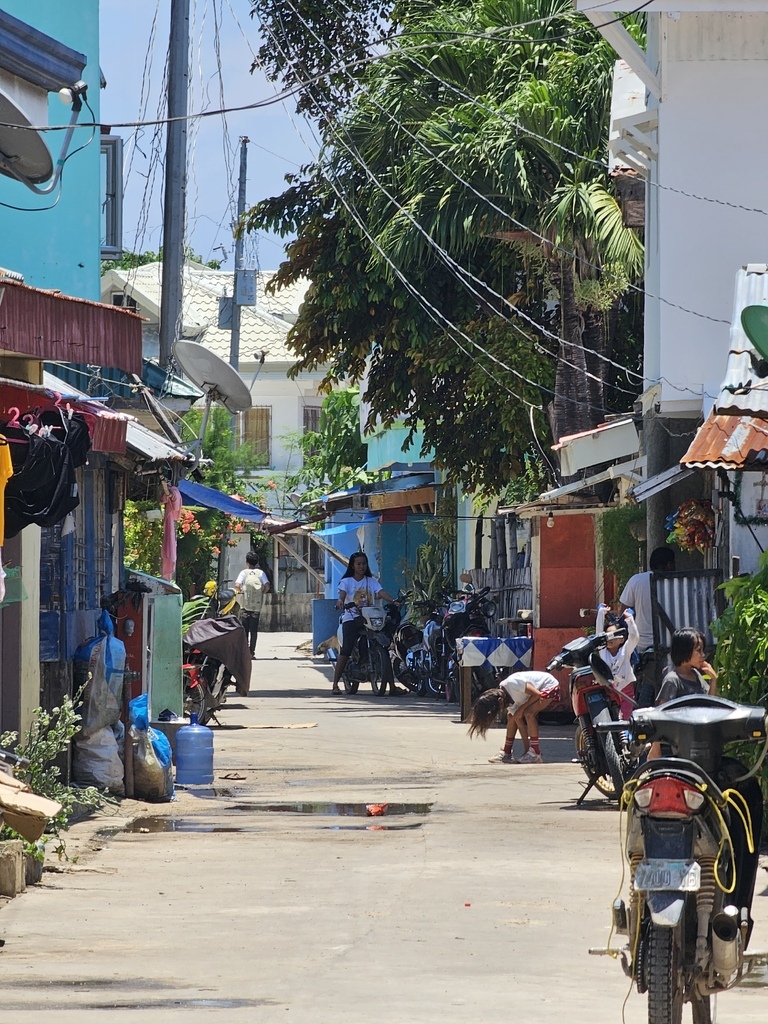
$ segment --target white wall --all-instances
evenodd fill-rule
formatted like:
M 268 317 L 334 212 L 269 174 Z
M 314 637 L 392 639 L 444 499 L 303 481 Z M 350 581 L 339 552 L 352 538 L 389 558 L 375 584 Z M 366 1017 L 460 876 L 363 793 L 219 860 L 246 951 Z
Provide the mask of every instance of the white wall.
M 733 205 L 768 209 L 765 169 L 765 86 L 768 81 L 768 14 L 736 15 L 682 15 L 676 20 L 665 15 L 656 21 L 662 35 L 648 47 L 661 53 L 663 98 L 659 106 L 659 143 L 658 180 L 661 185 L 721 201 L 707 202 L 663 189 L 649 188 L 649 240 L 647 288 L 667 301 L 647 300 L 646 369 L 649 381 L 662 377 L 661 414 L 684 415 L 710 408 L 725 372 L 733 298 L 733 274 L 743 263 L 768 261 L 768 217 L 738 209 Z M 658 217 L 658 237 L 653 238 L 656 213 Z M 703 314 L 699 317 L 669 303 Z
M 304 375 L 296 380 L 289 380 L 286 375 L 288 365 L 275 367 L 274 373 L 262 372 L 251 387 L 253 406 L 271 406 L 272 413 L 271 469 L 278 473 L 295 472 L 301 465 L 300 454 L 281 438 L 289 433 L 302 435 L 304 428 L 304 406 L 321 407 L 323 396 L 316 390 L 323 375 Z M 247 384 L 252 376 L 246 367 L 240 371 Z M 263 476 L 265 471 L 259 471 L 259 476 Z

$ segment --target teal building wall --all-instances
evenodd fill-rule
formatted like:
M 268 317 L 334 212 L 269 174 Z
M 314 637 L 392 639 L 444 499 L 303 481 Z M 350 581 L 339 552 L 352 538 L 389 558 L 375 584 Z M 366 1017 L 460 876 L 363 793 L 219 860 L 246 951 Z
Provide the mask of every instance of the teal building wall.
M 94 115 L 84 105 L 73 137 L 59 189 L 48 196 L 37 196 L 20 182 L 0 174 L 0 266 L 23 274 L 26 283 L 35 287 L 60 289 L 64 294 L 98 301 L 100 296 L 101 186 L 100 130 L 84 125 L 100 118 L 99 25 L 99 0 L 80 0 L 76 5 L 64 4 L 57 0 L 38 0 L 34 3 L 5 0 L 2 10 L 88 57 L 82 78 L 88 85 L 87 101 Z M 67 125 L 71 108 L 63 104 L 56 93 L 49 93 L 49 125 Z M 55 165 L 65 132 L 53 131 L 45 134 Z M 62 87 L 75 83 L 61 82 Z

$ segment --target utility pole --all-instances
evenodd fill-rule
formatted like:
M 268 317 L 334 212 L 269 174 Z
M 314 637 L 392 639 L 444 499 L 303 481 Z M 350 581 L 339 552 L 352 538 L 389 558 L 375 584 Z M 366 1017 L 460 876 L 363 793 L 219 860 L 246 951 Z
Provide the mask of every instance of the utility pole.
M 166 370 L 172 363 L 172 345 L 181 332 L 182 316 L 185 211 L 186 207 L 187 161 L 188 72 L 189 50 L 189 0 L 171 0 L 168 78 L 168 117 L 165 168 L 161 315 L 159 338 L 159 364 Z
M 244 300 L 243 259 L 244 245 L 242 233 L 238 233 L 235 240 L 233 297 L 230 354 L 230 363 L 235 370 L 239 370 L 240 329 L 241 321 L 241 306 Z M 247 148 L 249 141 L 248 137 L 240 137 L 240 161 L 237 212 L 237 220 L 238 226 L 245 211 L 246 199 Z

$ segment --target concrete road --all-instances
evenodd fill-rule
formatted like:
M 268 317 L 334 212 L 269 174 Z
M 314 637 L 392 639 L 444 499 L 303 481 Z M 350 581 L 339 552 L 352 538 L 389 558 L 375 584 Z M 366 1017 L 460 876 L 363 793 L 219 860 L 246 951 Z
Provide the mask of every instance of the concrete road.
M 608 941 L 609 910 L 621 878 L 617 811 L 599 797 L 575 808 L 583 777 L 572 758 L 572 727 L 544 728 L 544 766 L 492 766 L 486 760 L 501 745 L 501 729 L 486 741 L 469 741 L 453 707 L 411 698 L 374 698 L 369 689 L 353 698 L 331 698 L 329 669 L 296 649 L 304 634 L 262 634 L 249 699 L 232 699 L 215 730 L 215 786 L 197 793 L 181 792 L 174 803 L 150 806 L 124 801 L 117 813 L 73 828 L 69 851 L 79 859 L 62 872 L 45 871 L 42 883 L 5 906 L 0 915 L 2 990 L 0 1024 L 27 1024 L 44 1012 L 46 1024 L 203 1022 L 325 1024 L 450 1024 L 505 1021 L 569 1024 L 619 1023 L 629 984 L 616 961 L 586 953 Z M 719 1024 L 763 1024 L 768 1003 L 764 987 L 728 992 L 717 1007 Z M 768 875 L 760 871 L 753 946 L 768 948 Z M 327 813 L 345 804 L 353 810 L 375 802 L 403 812 L 375 818 Z M 646 1002 L 633 992 L 624 1010 L 626 1024 L 646 1020 Z

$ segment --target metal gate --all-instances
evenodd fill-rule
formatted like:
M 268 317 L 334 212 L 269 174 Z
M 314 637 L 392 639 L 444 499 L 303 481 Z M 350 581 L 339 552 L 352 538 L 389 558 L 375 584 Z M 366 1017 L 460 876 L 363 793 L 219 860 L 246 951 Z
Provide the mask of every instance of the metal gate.
M 701 631 L 706 638 L 706 648 L 714 647 L 714 639 L 709 625 L 722 613 L 725 603 L 723 594 L 718 588 L 723 581 L 722 571 L 718 568 L 696 571 L 651 574 L 651 599 L 653 622 L 654 644 L 658 652 L 669 653 L 672 634 L 675 630 L 686 627 L 692 627 Z

